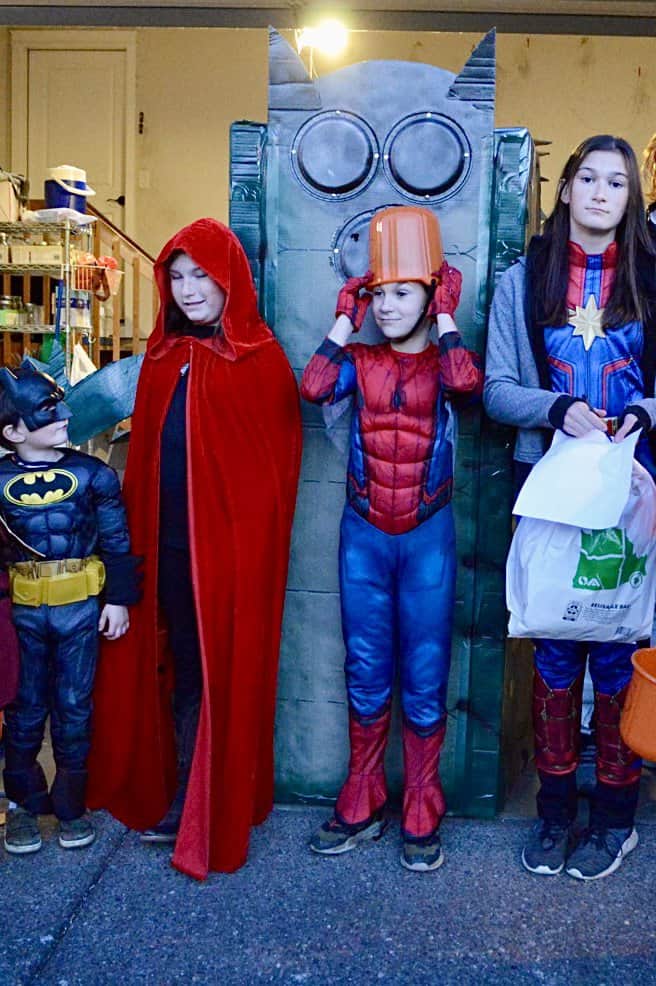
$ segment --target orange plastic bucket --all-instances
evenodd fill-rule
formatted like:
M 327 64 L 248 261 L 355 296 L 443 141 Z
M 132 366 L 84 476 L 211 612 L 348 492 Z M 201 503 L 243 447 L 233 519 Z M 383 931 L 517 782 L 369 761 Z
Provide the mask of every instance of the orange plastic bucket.
M 633 671 L 620 721 L 620 732 L 625 742 L 634 752 L 651 761 L 656 760 L 656 648 L 644 648 L 636 651 L 632 657 Z
M 430 285 L 432 273 L 439 269 L 444 259 L 439 223 L 435 214 L 427 209 L 414 206 L 399 206 L 380 210 L 370 219 L 369 234 L 369 268 L 374 275 L 367 287 L 374 287 L 380 284 L 401 281 L 418 281 Z

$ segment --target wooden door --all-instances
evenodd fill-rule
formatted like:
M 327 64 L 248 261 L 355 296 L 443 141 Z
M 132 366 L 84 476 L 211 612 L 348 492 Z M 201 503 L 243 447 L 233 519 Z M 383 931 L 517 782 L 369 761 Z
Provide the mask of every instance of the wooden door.
M 134 225 L 134 42 L 131 32 L 26 31 L 12 33 L 12 72 L 15 82 L 12 104 L 13 168 L 29 176 L 32 198 L 43 198 L 43 183 L 48 168 L 64 163 L 86 170 L 88 184 L 98 193 L 90 201 L 120 227 L 131 233 Z M 125 206 L 112 201 L 124 196 Z
M 123 227 L 123 208 L 111 200 L 125 195 L 125 72 L 123 53 L 118 51 L 30 51 L 29 58 L 28 136 L 28 173 L 31 183 L 31 194 L 38 198 L 48 168 L 63 164 L 70 164 L 85 169 L 88 183 L 97 193 L 90 201 L 119 227 Z

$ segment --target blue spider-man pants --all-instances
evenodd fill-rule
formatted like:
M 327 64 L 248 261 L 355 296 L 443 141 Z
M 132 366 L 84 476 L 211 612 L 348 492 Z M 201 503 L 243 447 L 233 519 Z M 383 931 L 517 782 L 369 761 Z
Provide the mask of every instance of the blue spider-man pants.
M 396 535 L 387 534 L 370 524 L 347 505 L 342 518 L 340 544 L 340 578 L 342 623 L 346 652 L 345 672 L 350 708 L 361 719 L 377 718 L 390 701 L 398 660 L 403 713 L 408 722 L 420 733 L 429 733 L 444 719 L 450 659 L 456 565 L 454 524 L 451 505 L 447 504 L 430 519 L 407 533 Z

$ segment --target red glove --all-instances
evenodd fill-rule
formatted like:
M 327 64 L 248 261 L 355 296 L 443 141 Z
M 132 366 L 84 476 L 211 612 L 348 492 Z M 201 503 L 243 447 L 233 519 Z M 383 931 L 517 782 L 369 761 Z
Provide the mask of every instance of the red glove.
M 354 331 L 359 331 L 363 322 L 372 297 L 370 293 L 360 294 L 372 277 L 372 272 L 368 271 L 364 276 L 349 278 L 342 287 L 338 295 L 335 315 L 345 314 L 352 323 Z
M 437 317 L 438 314 L 446 314 L 453 316 L 459 303 L 462 283 L 462 276 L 459 270 L 451 266 L 444 260 L 438 272 L 433 272 L 432 277 L 436 279 L 437 285 L 427 312 L 428 316 Z

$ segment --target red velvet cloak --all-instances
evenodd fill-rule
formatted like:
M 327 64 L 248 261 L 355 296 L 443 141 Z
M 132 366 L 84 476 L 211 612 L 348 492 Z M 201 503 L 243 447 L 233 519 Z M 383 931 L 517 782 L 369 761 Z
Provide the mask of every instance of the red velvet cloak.
M 202 219 L 181 230 L 164 247 L 154 267 L 162 303 L 139 379 L 124 486 L 133 553 L 144 556 L 144 597 L 131 611 L 131 628 L 126 636 L 105 646 L 96 679 L 93 745 L 90 758 L 89 806 L 106 808 L 127 825 L 140 830 L 156 824 L 167 811 L 175 790 L 175 760 L 171 706 L 172 667 L 157 598 L 157 556 L 159 513 L 160 434 L 182 366 L 188 362 L 187 451 L 191 561 L 203 667 L 204 691 L 194 757 L 173 866 L 201 880 L 210 870 L 233 871 L 246 861 L 250 826 L 266 819 L 273 802 L 273 726 L 278 658 L 291 529 L 300 461 L 301 439 L 299 401 L 295 379 L 283 351 L 259 315 L 249 264 L 236 235 L 213 219 Z M 221 286 L 226 294 L 221 336 L 209 340 L 164 333 L 164 315 L 172 301 L 166 264 L 173 251 L 183 250 Z

